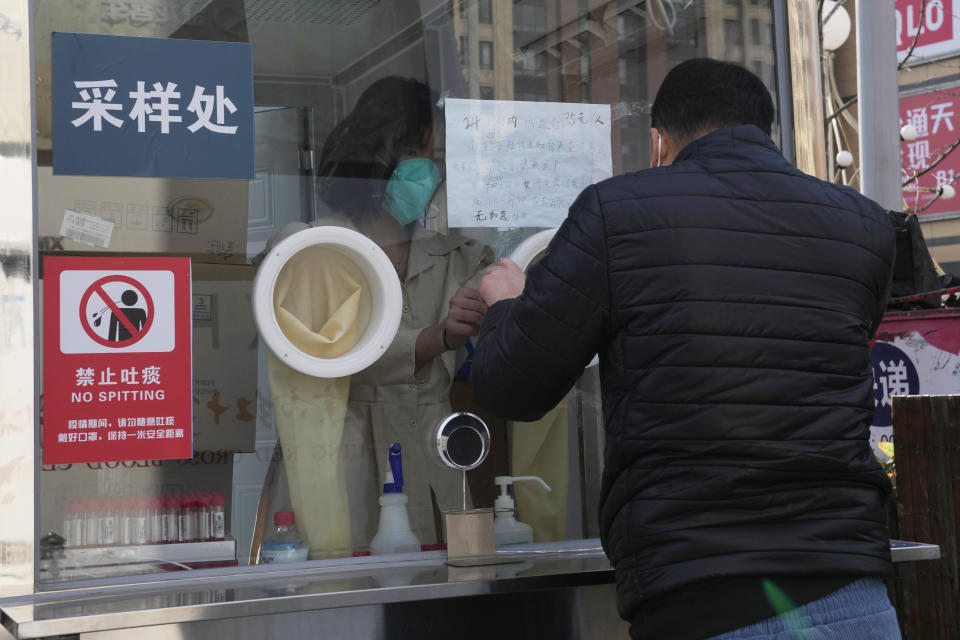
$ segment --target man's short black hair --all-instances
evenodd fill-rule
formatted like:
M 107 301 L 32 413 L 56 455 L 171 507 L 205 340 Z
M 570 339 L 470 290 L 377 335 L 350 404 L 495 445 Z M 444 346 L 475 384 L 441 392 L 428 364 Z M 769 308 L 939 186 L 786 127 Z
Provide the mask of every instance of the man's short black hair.
M 684 145 L 714 130 L 744 124 L 754 124 L 769 136 L 774 115 L 774 106 L 769 92 L 759 77 L 741 66 L 708 58 L 698 58 L 682 62 L 669 72 L 658 90 L 651 112 L 652 126 L 670 134 L 679 144 Z

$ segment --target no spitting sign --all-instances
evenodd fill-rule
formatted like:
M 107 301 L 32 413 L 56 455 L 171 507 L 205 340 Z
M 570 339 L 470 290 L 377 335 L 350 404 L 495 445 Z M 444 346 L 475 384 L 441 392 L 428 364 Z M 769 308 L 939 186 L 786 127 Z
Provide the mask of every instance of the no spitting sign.
M 43 463 L 54 464 L 151 459 L 185 458 L 192 457 L 191 350 L 191 292 L 189 258 L 145 258 L 48 257 L 44 259 L 44 374 Z

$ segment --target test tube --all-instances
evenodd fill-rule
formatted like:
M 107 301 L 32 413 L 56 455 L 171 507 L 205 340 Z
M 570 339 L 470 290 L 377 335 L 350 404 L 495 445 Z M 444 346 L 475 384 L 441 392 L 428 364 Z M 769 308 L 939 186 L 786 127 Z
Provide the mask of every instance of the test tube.
M 149 524 L 149 535 L 148 542 L 154 544 L 163 542 L 163 513 L 164 505 L 162 496 L 153 495 L 149 497 L 149 510 L 148 514 Z
M 82 542 L 84 546 L 94 546 L 98 545 L 99 525 L 98 504 L 96 498 L 90 498 L 85 500 L 80 501 L 78 505 L 82 512 L 83 526 L 83 531 Z
M 97 499 L 98 527 L 97 543 L 100 545 L 113 545 L 117 544 L 117 506 L 115 500 L 111 498 L 102 497 Z
M 163 530 L 163 542 L 170 543 L 175 543 L 181 540 L 179 522 L 180 508 L 180 499 L 178 495 L 173 494 L 169 494 L 164 497 Z
M 150 505 L 148 497 L 140 496 L 131 500 L 132 505 L 131 516 L 131 543 L 137 545 L 142 545 L 147 544 L 149 537 L 149 523 L 148 514 Z
M 119 545 L 128 545 L 132 544 L 133 534 L 133 528 L 132 499 L 124 497 L 114 499 L 117 511 L 117 525 L 118 531 L 117 538 Z
M 180 508 L 180 542 L 191 542 L 197 540 L 198 530 L 198 506 L 196 496 L 192 493 L 188 493 L 183 495 Z
M 197 535 L 198 539 L 206 541 L 212 539 L 211 520 L 211 501 L 208 493 L 201 491 L 196 498 L 198 525 Z

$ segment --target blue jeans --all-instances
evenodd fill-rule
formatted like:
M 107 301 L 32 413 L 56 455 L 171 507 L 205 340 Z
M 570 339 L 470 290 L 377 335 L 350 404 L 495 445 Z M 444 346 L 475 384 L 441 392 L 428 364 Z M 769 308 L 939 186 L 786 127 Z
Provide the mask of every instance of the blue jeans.
M 862 579 L 848 585 L 818 600 L 808 603 L 781 615 L 715 636 L 708 640 L 902 640 L 895 611 L 890 603 L 883 582 L 878 579 Z

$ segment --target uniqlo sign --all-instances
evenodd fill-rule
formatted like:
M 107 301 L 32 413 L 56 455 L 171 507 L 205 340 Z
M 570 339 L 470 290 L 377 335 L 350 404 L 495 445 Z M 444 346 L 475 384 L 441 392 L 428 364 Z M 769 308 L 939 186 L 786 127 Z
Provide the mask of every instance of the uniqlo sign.
M 44 261 L 43 464 L 56 464 L 192 457 L 191 326 L 190 258 L 146 258 L 46 257 Z
M 904 187 L 904 196 L 908 210 L 915 211 L 922 209 L 935 198 L 935 194 L 928 191 L 917 191 L 911 189 L 935 187 L 940 184 L 952 183 L 960 171 L 960 150 L 953 151 L 941 161 L 936 162 L 960 136 L 960 100 L 955 89 L 935 91 L 915 96 L 901 98 L 899 102 L 900 116 L 900 125 L 913 124 L 918 134 L 916 141 L 901 141 L 901 164 Z M 931 214 L 957 211 L 960 207 L 956 199 L 950 200 L 940 198 L 922 213 Z
M 916 44 L 911 55 L 911 60 L 919 63 L 927 59 L 944 57 L 960 50 L 960 28 L 955 24 L 954 9 L 955 0 L 908 0 L 896 0 L 895 8 L 896 14 L 896 43 L 899 60 L 903 60 L 916 39 Z

